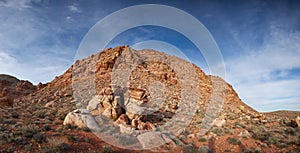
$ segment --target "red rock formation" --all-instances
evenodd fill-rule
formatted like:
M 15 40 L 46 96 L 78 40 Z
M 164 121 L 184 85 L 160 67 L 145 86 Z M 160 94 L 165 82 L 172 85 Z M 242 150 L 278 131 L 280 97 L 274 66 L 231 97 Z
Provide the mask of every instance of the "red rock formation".
M 33 93 L 37 90 L 35 86 L 31 83 L 28 81 L 20 80 L 12 76 L 1 74 L 0 77 L 0 106 L 12 106 L 15 99 L 22 97 L 29 94 Z

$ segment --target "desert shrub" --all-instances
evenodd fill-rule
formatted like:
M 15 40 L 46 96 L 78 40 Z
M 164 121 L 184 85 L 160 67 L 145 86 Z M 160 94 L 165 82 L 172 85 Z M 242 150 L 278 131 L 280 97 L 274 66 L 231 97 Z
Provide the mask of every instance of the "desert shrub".
M 69 145 L 66 143 L 65 143 L 63 139 L 57 137 L 56 139 L 55 137 L 53 138 L 47 139 L 48 143 L 48 145 L 43 147 L 42 150 L 43 153 L 51 153 L 64 152 L 68 150 L 69 149 Z
M 295 135 L 296 131 L 294 128 L 287 128 L 284 130 L 285 134 L 291 135 Z
M 85 137 L 84 140 L 85 142 L 90 143 L 91 141 L 91 139 L 87 137 Z
M 233 123 L 235 124 L 235 127 L 241 128 L 245 128 L 247 127 L 243 124 L 238 122 Z
M 50 129 L 52 128 L 48 125 L 44 125 L 43 128 L 43 130 L 48 131 L 52 130 Z
M 278 147 L 282 149 L 283 148 L 287 148 L 288 146 L 288 145 L 284 143 L 280 143 L 279 145 L 278 143 Z
M 28 152 L 32 150 L 32 148 L 31 144 L 27 144 L 29 145 L 24 145 L 24 150 Z
M 19 117 L 18 113 L 14 112 L 12 112 L 11 115 L 12 118 L 19 118 Z
M 262 128 L 254 126 L 253 127 L 252 126 L 250 130 L 252 133 L 252 137 L 257 140 L 263 141 L 264 142 L 270 137 L 271 133 L 267 131 Z
M 40 143 L 42 143 L 46 141 L 46 139 L 45 135 L 41 133 L 36 133 L 38 134 L 34 134 L 33 137 L 34 140 Z
M 3 123 L 6 124 L 12 124 L 10 125 L 16 124 L 16 121 L 11 119 L 4 119 Z
M 54 131 L 59 132 L 63 132 L 64 128 L 63 130 L 63 127 L 59 127 Z
M 86 127 L 85 127 L 78 129 L 86 132 L 91 132 L 90 128 Z
M 181 135 L 179 138 L 179 139 L 184 141 L 185 139 L 186 141 L 186 136 L 185 135 Z
M 197 153 L 198 152 L 198 148 L 197 148 L 192 145 L 187 145 L 183 146 L 183 153 Z
M 203 146 L 199 147 L 199 148 L 197 152 L 200 153 L 211 153 L 212 152 L 211 149 L 207 146 Z
M 227 128 L 225 128 L 224 131 L 226 134 L 233 134 L 233 131 L 231 129 Z
M 219 136 L 221 136 L 223 131 L 222 130 L 221 128 L 215 128 L 211 131 L 214 133 Z
M 103 146 L 102 149 L 102 151 L 100 152 L 105 153 L 115 153 L 115 152 L 111 146 Z
M 69 124 L 67 124 L 63 127 L 66 129 L 72 129 L 70 130 L 77 128 L 76 126 Z
M 208 140 L 206 138 L 200 137 L 198 139 L 199 142 L 206 142 Z
M 235 138 L 230 138 L 226 140 L 231 144 L 236 145 L 241 145 L 241 141 L 239 139 Z
M 45 118 L 46 116 L 46 112 L 43 110 L 38 110 L 40 111 L 36 111 L 35 114 L 37 117 L 41 118 Z
M 21 130 L 24 137 L 31 138 L 32 137 L 39 132 L 38 127 L 37 127 L 33 125 L 30 125 L 22 127 L 22 129 Z
M 227 119 L 232 120 L 234 120 L 240 117 L 236 114 L 231 114 L 233 113 L 227 115 Z
M 177 146 L 183 146 L 185 144 L 179 139 L 176 138 L 174 139 L 173 140 Z
M 277 137 L 273 136 L 270 135 L 267 139 L 266 142 L 268 145 L 272 145 L 271 144 L 275 145 L 279 143 L 279 139 Z
M 72 142 L 76 142 L 77 140 L 77 136 L 73 135 L 69 135 L 68 134 L 67 139 Z

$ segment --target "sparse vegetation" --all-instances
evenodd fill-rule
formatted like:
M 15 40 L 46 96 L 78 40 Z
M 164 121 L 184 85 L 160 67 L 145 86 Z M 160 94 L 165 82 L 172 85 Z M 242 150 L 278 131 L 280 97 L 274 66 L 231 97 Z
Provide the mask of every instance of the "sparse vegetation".
M 223 132 L 222 128 L 215 128 L 211 131 L 214 133 L 219 136 L 220 136 L 224 133 Z
M 198 153 L 211 153 L 211 149 L 207 146 L 200 146 L 198 150 Z
M 114 149 L 110 146 L 104 146 L 103 145 L 102 150 L 101 152 L 104 153 L 115 153 Z
M 69 145 L 68 144 L 64 142 L 64 140 L 60 138 L 55 137 L 53 138 L 48 139 L 48 143 L 46 147 L 45 145 L 42 149 L 42 152 L 45 153 L 51 153 L 64 152 L 68 150 L 69 149 Z
M 198 139 L 199 142 L 206 142 L 208 140 L 206 138 L 200 137 Z
M 239 139 L 235 138 L 230 138 L 226 140 L 231 144 L 236 145 L 241 145 L 241 141 Z

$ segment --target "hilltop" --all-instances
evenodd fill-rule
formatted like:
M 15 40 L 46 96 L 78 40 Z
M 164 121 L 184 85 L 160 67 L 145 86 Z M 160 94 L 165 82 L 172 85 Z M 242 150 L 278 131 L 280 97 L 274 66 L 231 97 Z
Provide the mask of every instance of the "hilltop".
M 164 145 L 150 150 L 136 151 L 134 152 L 158 152 L 170 150 L 179 152 L 286 152 L 299 151 L 300 140 L 299 135 L 299 127 L 291 126 L 291 120 L 294 116 L 289 118 L 271 114 L 265 115 L 258 112 L 243 102 L 230 84 L 226 83 L 222 78 L 205 74 L 199 67 L 182 59 L 149 49 L 137 51 L 127 46 L 120 46 L 115 48 L 109 48 L 81 60 L 76 61 L 65 73 L 57 77 L 51 82 L 34 86 L 28 82 L 21 84 L 28 84 L 26 93 L 15 98 L 13 107 L 2 106 L 0 110 L 0 124 L 1 152 L 99 152 L 104 151 L 131 152 L 133 151 L 111 146 L 97 137 L 86 125 L 72 124 L 63 124 L 68 114 L 75 110 L 89 110 L 104 134 L 119 138 L 121 145 L 136 143 L 145 147 L 139 136 L 143 134 L 140 127 L 131 124 L 136 120 L 140 125 L 148 123 L 146 130 L 161 132 L 161 126 L 168 129 L 172 129 L 169 135 L 161 135 L 172 141 Z M 13 77 L 6 77 L 9 83 L 3 83 L 15 89 L 21 81 Z M 146 115 L 138 112 L 140 107 L 152 113 Z M 128 138 L 126 134 L 134 135 L 137 131 L 137 138 Z M 118 132 L 132 128 L 136 128 L 131 132 Z M 108 108 L 117 113 L 107 113 Z M 123 106 L 118 112 L 117 105 Z M 115 102 L 114 109 L 109 106 Z M 135 105 L 139 107 L 130 107 Z

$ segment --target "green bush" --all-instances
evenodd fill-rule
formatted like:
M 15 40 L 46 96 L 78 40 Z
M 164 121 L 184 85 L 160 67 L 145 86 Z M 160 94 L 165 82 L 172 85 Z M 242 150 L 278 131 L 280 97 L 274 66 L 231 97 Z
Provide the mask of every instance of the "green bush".
M 44 125 L 43 128 L 43 130 L 48 131 L 52 130 L 50 129 L 52 128 L 48 125 Z
M 239 139 L 235 138 L 230 138 L 226 140 L 231 144 L 236 145 L 241 145 L 241 141 Z
M 12 112 L 11 115 L 12 118 L 19 118 L 19 117 L 18 113 L 14 112 Z
M 198 152 L 198 148 L 197 148 L 192 145 L 187 145 L 183 146 L 183 153 L 197 153 Z
M 219 136 L 221 136 L 223 132 L 221 128 L 216 128 L 212 130 L 212 132 Z
M 65 152 L 70 148 L 68 144 L 63 141 L 64 140 L 58 137 L 56 138 L 52 138 L 48 139 L 48 145 L 43 147 L 42 150 L 43 153 L 52 153 Z
M 197 152 L 200 153 L 211 153 L 212 152 L 211 149 L 207 146 L 203 146 L 199 147 L 199 148 Z
M 199 142 L 206 142 L 208 140 L 206 138 L 200 137 L 198 139 Z
M 115 153 L 115 152 L 111 146 L 103 146 L 102 149 L 102 151 L 100 152 L 105 153 Z

